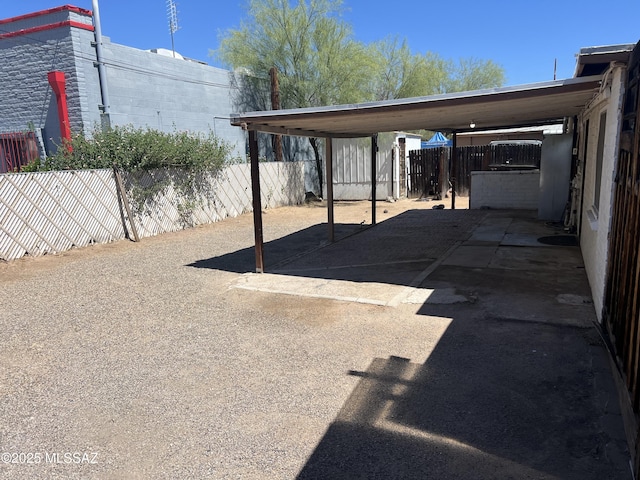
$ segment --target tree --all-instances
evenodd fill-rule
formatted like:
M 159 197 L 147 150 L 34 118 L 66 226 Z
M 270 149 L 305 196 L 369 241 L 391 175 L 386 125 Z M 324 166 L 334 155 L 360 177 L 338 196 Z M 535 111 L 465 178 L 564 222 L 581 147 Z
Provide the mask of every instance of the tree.
M 447 86 L 447 91 L 451 92 L 458 91 L 464 91 L 498 87 L 504 84 L 505 76 L 503 68 L 497 64 L 490 60 L 481 60 L 473 58 L 460 59 L 457 65 L 452 63 L 450 65 L 449 80 Z
M 496 87 L 504 83 L 505 77 L 503 68 L 493 62 L 470 58 L 459 59 L 458 63 L 441 58 L 437 53 L 413 54 L 405 40 L 401 41 L 397 38 L 389 38 L 371 45 L 371 54 L 374 59 L 377 71 L 372 89 L 375 100 L 385 100 L 412 97 Z
M 278 72 L 281 108 L 298 108 L 394 99 L 498 86 L 504 82 L 504 73 L 501 67 L 490 61 L 463 59 L 457 64 L 443 59 L 435 53 L 413 54 L 405 42 L 393 37 L 367 46 L 354 39 L 350 26 L 340 19 L 342 0 L 298 0 L 293 7 L 290 0 L 249 0 L 247 19 L 238 29 L 227 31 L 216 54 L 227 65 L 245 74 L 236 79 L 241 108 L 247 110 L 262 110 L 270 108 L 269 71 L 275 67 Z M 323 183 L 320 150 L 317 138 L 309 138 L 315 157 L 321 193 Z
M 273 66 L 278 70 L 279 75 L 281 108 L 307 107 L 360 102 L 369 99 L 369 89 L 363 80 L 374 76 L 375 64 L 366 47 L 353 39 L 350 26 L 339 19 L 341 0 L 299 0 L 293 8 L 288 0 L 249 0 L 248 20 L 236 30 L 230 30 L 222 40 L 218 55 L 221 60 L 235 69 L 241 68 L 252 76 L 265 77 Z M 321 193 L 322 189 L 322 165 L 317 139 L 309 138 L 315 154 Z
M 375 100 L 386 100 L 430 95 L 443 92 L 448 81 L 448 64 L 436 54 L 430 53 L 423 55 L 412 53 L 404 39 L 401 43 L 398 38 L 390 38 L 373 44 L 371 48 L 371 53 L 376 65 L 377 72 L 372 89 Z

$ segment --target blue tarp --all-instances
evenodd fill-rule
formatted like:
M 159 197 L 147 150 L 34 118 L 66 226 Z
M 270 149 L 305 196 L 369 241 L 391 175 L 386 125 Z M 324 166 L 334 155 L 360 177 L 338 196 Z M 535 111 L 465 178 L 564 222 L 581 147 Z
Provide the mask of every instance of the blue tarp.
M 430 148 L 445 147 L 452 146 L 452 141 L 447 139 L 441 132 L 437 132 L 427 141 L 421 141 L 421 148 L 425 149 L 426 148 Z

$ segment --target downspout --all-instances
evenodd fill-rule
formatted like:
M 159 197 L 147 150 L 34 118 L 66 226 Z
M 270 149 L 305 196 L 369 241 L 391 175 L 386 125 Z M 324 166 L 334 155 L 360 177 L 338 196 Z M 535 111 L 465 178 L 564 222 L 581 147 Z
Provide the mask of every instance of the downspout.
M 92 0 L 95 38 L 96 57 L 96 61 L 94 64 L 98 69 L 99 81 L 101 93 L 102 105 L 100 105 L 102 125 L 103 130 L 107 130 L 110 126 L 110 104 L 108 92 L 106 69 L 103 60 L 104 56 L 102 47 L 103 43 L 101 31 L 101 27 L 98 0 Z
M 61 138 L 66 140 L 66 145 L 68 150 L 71 151 L 71 134 L 68 110 L 66 94 L 66 82 L 64 72 L 60 71 L 53 71 L 47 73 L 47 79 L 55 94 L 56 98 L 57 107 Z

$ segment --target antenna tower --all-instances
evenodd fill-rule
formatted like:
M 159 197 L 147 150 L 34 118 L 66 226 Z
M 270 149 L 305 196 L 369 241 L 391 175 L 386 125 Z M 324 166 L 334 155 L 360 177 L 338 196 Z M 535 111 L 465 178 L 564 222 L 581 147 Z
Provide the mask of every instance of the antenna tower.
M 171 36 L 171 40 L 173 56 L 175 59 L 175 54 L 174 33 L 179 29 L 178 24 L 177 13 L 177 9 L 174 0 L 166 0 L 168 20 L 169 22 L 169 27 Z

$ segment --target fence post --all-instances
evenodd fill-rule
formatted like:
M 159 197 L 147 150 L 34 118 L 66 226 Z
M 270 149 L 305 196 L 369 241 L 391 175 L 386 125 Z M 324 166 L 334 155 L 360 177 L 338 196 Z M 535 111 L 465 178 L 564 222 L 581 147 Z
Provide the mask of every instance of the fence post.
M 457 172 L 458 170 L 457 165 L 458 161 L 457 154 L 457 135 L 456 131 L 452 131 L 452 148 L 451 181 L 452 196 L 451 205 L 451 209 L 455 211 L 456 188 Z
M 135 242 L 139 242 L 140 241 L 135 223 L 124 187 L 121 176 L 115 164 L 113 166 L 114 175 L 116 183 L 117 190 L 120 198 L 125 207 Z M 126 232 L 126 224 L 123 218 L 123 225 Z

